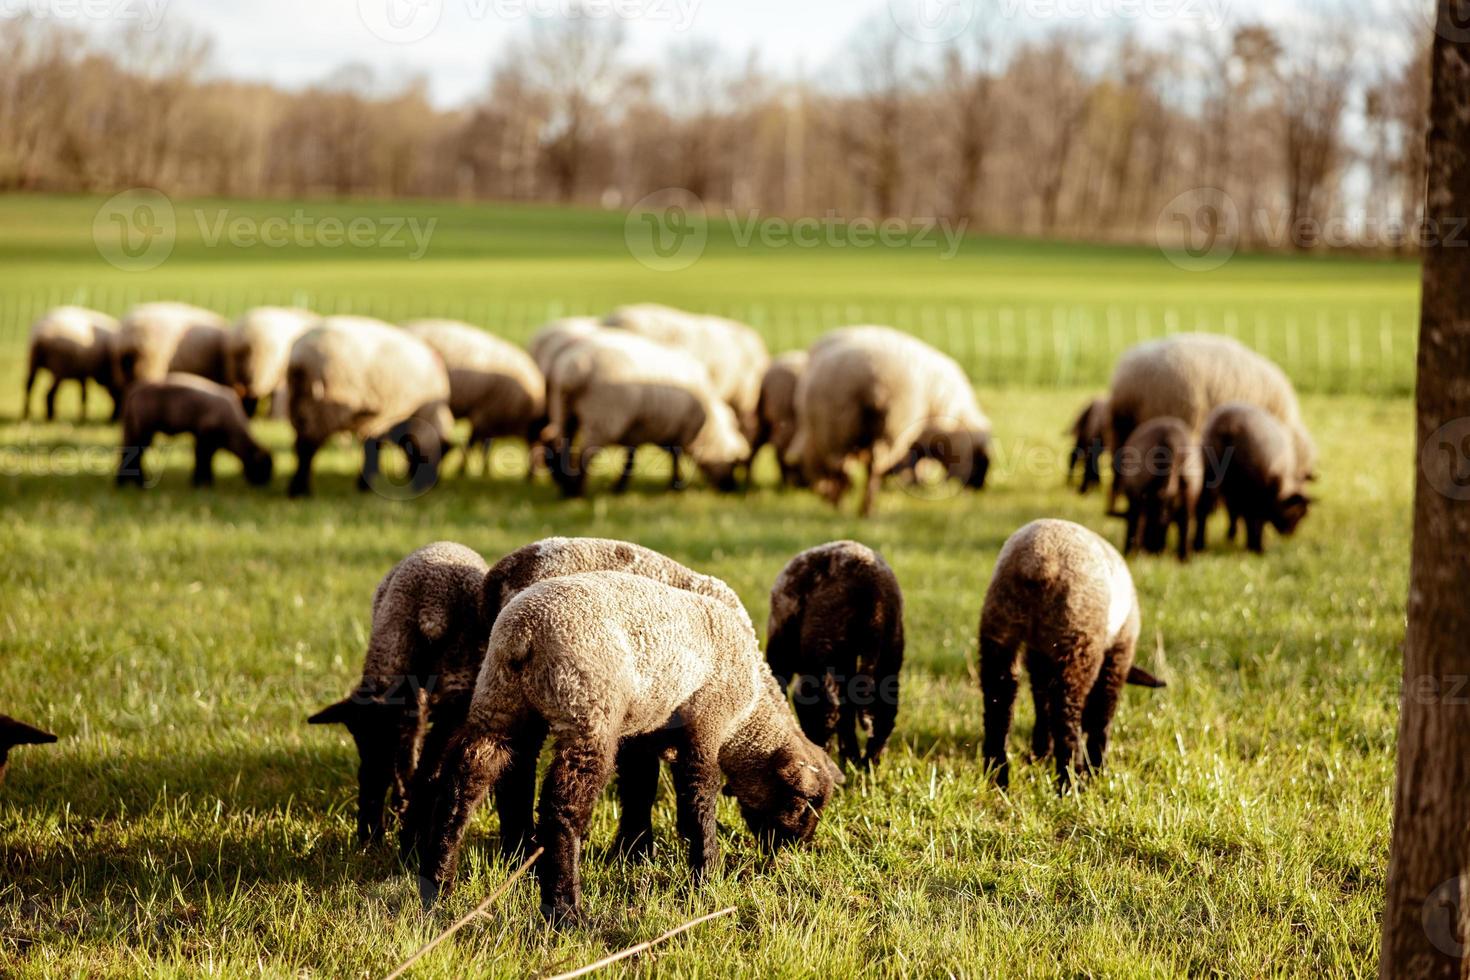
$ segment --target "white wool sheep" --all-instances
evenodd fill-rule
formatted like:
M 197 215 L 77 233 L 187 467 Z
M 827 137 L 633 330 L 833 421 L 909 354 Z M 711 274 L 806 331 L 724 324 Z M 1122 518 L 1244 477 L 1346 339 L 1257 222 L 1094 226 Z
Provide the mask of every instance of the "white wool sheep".
M 610 330 L 587 337 L 563 350 L 548 376 L 550 423 L 543 438 L 557 447 L 558 462 L 553 471 L 566 493 L 574 495 L 582 492 L 588 464 L 602 447 L 652 444 L 664 447 L 675 455 L 674 478 L 678 480 L 678 455 L 687 450 L 711 482 L 725 491 L 734 488 L 734 468 L 749 457 L 749 447 L 728 404 L 712 394 L 704 366 L 687 354 L 627 332 Z M 617 488 L 624 489 L 631 477 L 632 456 L 630 452 Z M 576 462 L 571 457 L 572 441 L 580 434 L 583 448 Z
M 798 431 L 787 456 L 801 463 L 811 484 L 835 506 L 850 483 L 845 469 L 848 459 L 855 456 L 867 461 L 868 480 L 860 513 L 869 514 L 882 477 L 916 455 L 941 458 L 952 476 L 977 489 L 983 486 L 988 471 L 991 422 L 980 409 L 968 378 L 955 361 L 916 338 L 885 326 L 847 327 L 821 338 L 812 348 L 811 360 L 797 390 Z
M 235 321 L 225 341 L 225 381 L 240 397 L 247 416 L 253 416 L 260 401 L 268 396 L 273 398 L 273 411 L 283 415 L 286 406 L 285 385 L 290 350 L 295 341 L 320 318 L 304 308 L 258 307 L 247 311 Z
M 689 862 L 697 877 L 718 862 L 716 811 L 722 785 L 727 783 L 754 835 L 773 844 L 797 843 L 813 837 L 822 811 L 841 775 L 823 751 L 802 736 L 790 708 L 763 661 L 749 620 L 716 600 L 623 572 L 594 572 L 551 578 L 528 588 L 504 607 L 494 626 L 467 722 L 451 742 L 434 786 L 435 814 L 423 839 L 420 893 L 426 908 L 451 886 L 465 828 L 477 805 L 519 759 L 535 758 L 548 732 L 555 737 L 554 756 L 541 798 L 541 819 L 535 838 L 546 851 L 538 863 L 543 913 L 554 920 L 576 916 L 580 905 L 580 851 L 592 807 L 611 778 L 622 746 L 645 739 L 673 752 L 680 824 L 690 844 Z M 529 796 L 519 797 L 524 811 L 500 831 L 503 844 L 524 845 L 530 821 Z
M 227 320 L 214 312 L 183 303 L 157 302 L 135 306 L 122 318 L 113 349 L 114 369 L 118 384 L 124 389 L 135 381 L 158 381 L 170 373 L 192 374 L 219 383 L 225 383 Z
M 80 387 L 81 403 L 80 419 L 85 420 L 89 380 L 107 389 L 114 401 L 113 418 L 117 417 L 121 404 L 120 390 L 114 379 L 112 348 L 118 325 L 116 319 L 97 311 L 75 306 L 64 306 L 49 310 L 34 323 L 30 331 L 27 376 L 24 389 L 21 419 L 29 419 L 32 390 L 39 370 L 46 370 L 51 376 L 51 383 L 45 397 L 47 421 L 55 420 L 55 397 L 63 381 L 77 381 Z
M 757 410 L 758 423 L 751 450 L 753 455 L 767 442 L 773 447 L 780 469 L 783 483 L 796 483 L 801 471 L 786 459 L 796 434 L 798 421 L 796 399 L 797 388 L 809 362 L 809 354 L 805 351 L 792 351 L 784 353 L 773 359 L 763 378 Z
M 487 460 L 491 440 L 503 437 L 522 438 L 531 446 L 537 442 L 546 422 L 546 381 L 532 356 L 505 340 L 463 322 L 443 320 L 419 320 L 405 325 L 404 329 L 432 347 L 444 360 L 450 380 L 450 409 L 455 418 L 469 419 L 472 433 L 464 447 L 466 458 L 475 446 L 483 447 Z
M 448 408 L 450 389 L 448 375 L 442 358 L 420 339 L 376 319 L 351 316 L 331 316 L 320 321 L 297 340 L 291 350 L 288 369 L 289 416 L 296 433 L 297 468 L 289 487 L 293 497 L 309 493 L 312 461 L 320 446 L 335 433 L 349 432 L 364 439 L 375 440 L 397 435 L 396 429 L 408 422 L 408 437 L 415 443 L 414 484 L 426 473 L 432 480 L 450 439 L 453 421 Z M 366 486 L 374 475 L 366 465 L 360 486 Z

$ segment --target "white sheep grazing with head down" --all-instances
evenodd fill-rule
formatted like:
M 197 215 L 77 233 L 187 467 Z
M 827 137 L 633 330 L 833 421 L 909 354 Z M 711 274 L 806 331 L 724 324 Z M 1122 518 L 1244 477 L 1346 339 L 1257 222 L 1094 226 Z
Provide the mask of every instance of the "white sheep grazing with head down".
M 869 514 L 882 477 L 911 460 L 926 456 L 942 460 L 950 475 L 977 489 L 983 487 L 989 466 L 990 421 L 980 409 L 968 377 L 954 360 L 912 336 L 884 326 L 847 327 L 821 338 L 812 348 L 810 362 L 797 390 L 798 431 L 787 456 L 802 464 L 812 486 L 835 506 L 850 484 L 845 467 L 852 456 L 867 462 L 868 480 L 860 513 Z
M 638 304 L 618 308 L 604 320 L 606 326 L 631 332 L 667 346 L 682 350 L 701 362 L 709 373 L 713 392 L 735 411 L 743 433 L 748 439 L 755 435 L 761 384 L 771 360 L 762 336 L 748 326 L 726 318 L 692 313 L 657 304 Z
M 569 496 L 582 493 L 588 464 L 596 453 L 609 446 L 659 445 L 675 455 L 674 480 L 678 480 L 678 456 L 686 450 L 713 484 L 726 491 L 734 488 L 734 468 L 749 457 L 749 446 L 730 407 L 711 392 L 707 370 L 691 356 L 627 332 L 610 330 L 589 336 L 562 351 L 548 379 L 550 423 L 543 438 L 555 446 L 558 459 L 552 472 Z M 631 478 L 632 457 L 630 452 L 617 487 L 624 490 Z M 571 458 L 572 442 L 580 433 L 583 447 L 576 461 Z
M 295 341 L 320 318 L 304 308 L 258 307 L 246 311 L 232 326 L 225 342 L 225 381 L 240 397 L 247 416 L 254 416 L 259 402 L 266 397 L 273 397 L 275 414 L 285 414 L 285 385 L 290 350 Z
M 21 419 L 29 419 L 31 395 L 38 372 L 45 369 L 51 376 L 51 384 L 46 395 L 46 419 L 53 422 L 55 416 L 55 398 L 62 382 L 75 380 L 81 388 L 81 420 L 86 418 L 88 382 L 92 381 L 107 389 L 114 401 L 113 418 L 117 418 L 121 403 L 120 389 L 114 379 L 112 348 L 118 325 L 115 319 L 97 311 L 75 306 L 64 306 L 49 310 L 34 323 L 30 331 L 27 376 L 24 390 Z
M 1110 449 L 1122 447 L 1137 427 L 1157 417 L 1179 418 L 1198 438 L 1210 413 L 1224 403 L 1241 402 L 1259 407 L 1280 421 L 1290 432 L 1295 448 L 1300 480 L 1311 479 L 1315 466 L 1316 447 L 1303 423 L 1296 394 L 1290 381 L 1278 365 L 1232 338 L 1208 334 L 1180 334 L 1139 344 L 1122 355 L 1115 369 L 1109 397 Z
M 183 303 L 160 302 L 142 304 L 131 309 L 122 319 L 113 348 L 114 370 L 118 385 L 124 389 L 136 381 L 160 381 L 170 373 L 192 374 L 219 383 L 225 383 L 227 320 L 214 312 Z
M 297 339 L 291 350 L 288 369 L 289 416 L 296 433 L 297 469 L 289 486 L 292 497 L 309 493 L 312 461 L 320 446 L 335 433 L 348 432 L 366 440 L 412 441 L 412 478 L 416 486 L 426 477 L 431 484 L 452 434 L 453 420 L 448 408 L 451 387 L 442 358 L 418 338 L 376 319 L 352 316 L 326 317 Z M 375 473 L 376 451 L 368 450 L 360 486 L 367 487 Z
M 443 358 L 450 378 L 450 410 L 455 417 L 470 420 L 471 434 L 464 448 L 466 460 L 473 447 L 482 446 L 487 460 L 492 440 L 504 437 L 524 439 L 530 446 L 537 442 L 546 422 L 546 381 L 532 356 L 513 344 L 468 324 L 446 320 L 421 320 L 406 324 L 404 329 L 425 342 Z

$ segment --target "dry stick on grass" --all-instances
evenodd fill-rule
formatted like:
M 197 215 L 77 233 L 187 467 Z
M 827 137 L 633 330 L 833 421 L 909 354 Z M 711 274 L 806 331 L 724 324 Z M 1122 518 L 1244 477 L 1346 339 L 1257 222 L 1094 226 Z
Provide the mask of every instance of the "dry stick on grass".
M 654 939 L 630 947 L 576 970 L 551 977 L 547 980 L 568 980 L 586 975 L 619 961 L 632 957 L 656 945 L 706 922 L 735 912 L 736 908 L 732 906 L 695 919 L 662 934 Z
M 385 980 L 396 980 L 416 962 L 471 921 L 482 914 L 518 880 L 535 862 L 544 852 L 544 848 L 537 848 L 517 870 L 498 888 L 473 910 L 455 922 L 447 929 L 421 948 L 386 977 Z

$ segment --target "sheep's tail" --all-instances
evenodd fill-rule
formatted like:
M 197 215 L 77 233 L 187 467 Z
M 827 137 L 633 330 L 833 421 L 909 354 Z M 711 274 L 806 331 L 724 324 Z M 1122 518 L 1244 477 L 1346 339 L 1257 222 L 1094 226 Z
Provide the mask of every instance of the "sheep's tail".
M 486 659 L 486 667 L 518 673 L 523 670 L 532 658 L 536 634 L 534 618 L 526 614 L 522 606 L 519 615 L 498 615 L 490 634 Z

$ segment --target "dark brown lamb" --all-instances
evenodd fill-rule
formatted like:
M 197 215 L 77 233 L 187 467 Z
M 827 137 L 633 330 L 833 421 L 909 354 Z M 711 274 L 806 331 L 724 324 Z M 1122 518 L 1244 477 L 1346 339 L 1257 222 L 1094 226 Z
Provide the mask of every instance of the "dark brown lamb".
M 1118 454 L 1115 464 L 1118 489 L 1127 502 L 1126 521 L 1123 554 L 1128 555 L 1139 549 L 1151 554 L 1159 554 L 1166 549 L 1169 526 L 1177 526 L 1177 555 L 1180 561 L 1187 561 L 1189 553 L 1189 524 L 1204 483 L 1203 456 L 1188 426 L 1178 419 L 1163 417 L 1149 420 L 1135 430 Z
M 57 741 L 57 736 L 43 731 L 4 715 L 0 715 L 0 781 L 3 781 L 8 763 L 8 756 L 11 749 L 17 745 L 49 744 Z
M 780 573 L 772 590 L 766 659 L 783 690 L 795 685 L 795 710 L 807 737 L 825 748 L 836 733 L 842 758 L 854 764 L 877 763 L 893 730 L 898 709 L 900 671 L 904 655 L 903 598 L 896 576 L 878 553 L 855 541 L 837 541 L 807 550 L 794 558 Z M 866 748 L 858 742 L 859 723 L 869 731 Z
M 273 468 L 271 454 L 253 438 L 239 396 L 232 390 L 207 379 L 187 374 L 170 374 L 160 381 L 139 381 L 130 387 L 124 401 L 122 416 L 123 430 L 117 485 L 145 485 L 141 459 L 157 434 L 192 434 L 195 439 L 195 464 L 192 481 L 196 487 L 213 484 L 213 458 L 218 451 L 225 450 L 240 458 L 248 483 L 259 486 L 270 483 Z
M 1312 500 L 1305 495 L 1302 477 L 1303 467 L 1297 457 L 1292 431 L 1263 409 L 1243 403 L 1227 403 L 1209 415 L 1202 441 L 1203 452 L 1220 474 L 1207 481 L 1196 507 L 1195 551 L 1203 551 L 1206 544 L 1206 522 L 1221 499 L 1230 517 L 1229 538 L 1234 541 L 1239 521 L 1244 520 L 1247 531 L 1247 547 L 1253 552 L 1262 553 L 1264 526 L 1269 523 L 1282 535 L 1292 535 L 1308 511 Z

